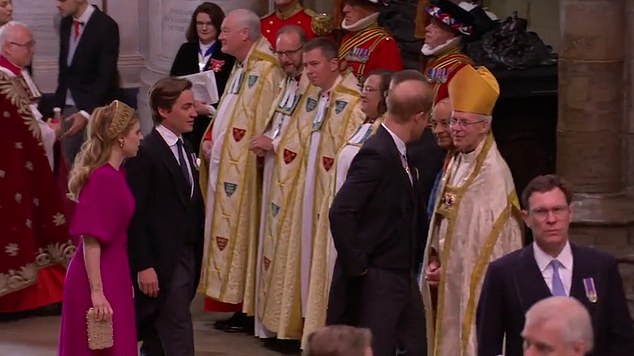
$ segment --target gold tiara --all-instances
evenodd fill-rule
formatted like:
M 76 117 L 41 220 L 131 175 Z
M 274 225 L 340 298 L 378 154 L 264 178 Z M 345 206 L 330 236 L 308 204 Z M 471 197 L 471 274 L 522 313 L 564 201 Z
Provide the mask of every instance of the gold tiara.
M 110 107 L 114 107 L 114 111 L 112 119 L 108 128 L 108 135 L 110 138 L 114 138 L 124 133 L 126 129 L 130 126 L 131 122 L 136 119 L 136 115 L 135 110 L 126 104 L 118 100 L 114 100 L 111 104 L 107 105 Z

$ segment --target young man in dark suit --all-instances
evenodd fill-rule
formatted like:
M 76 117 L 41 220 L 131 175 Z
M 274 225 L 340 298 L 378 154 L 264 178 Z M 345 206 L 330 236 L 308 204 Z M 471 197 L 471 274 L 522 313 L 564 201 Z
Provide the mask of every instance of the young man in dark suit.
M 373 352 L 379 356 L 393 356 L 398 348 L 406 351 L 408 355 L 426 355 L 424 311 L 421 296 L 415 278 L 425 240 L 425 230 L 424 203 L 420 197 L 418 173 L 407 160 L 406 144 L 419 139 L 426 126 L 432 98 L 432 91 L 419 72 L 405 71 L 394 74 L 387 99 L 387 117 L 374 136 L 368 139 L 352 162 L 345 182 L 335 197 L 329 213 L 332 234 L 338 255 L 335 267 L 329 303 L 328 324 L 345 323 L 369 328 L 373 335 Z
M 166 77 L 155 84 L 150 92 L 150 104 L 156 126 L 144 140 L 136 157 L 128 161 L 125 166 L 128 182 L 136 200 L 136 210 L 130 225 L 128 241 L 131 267 L 135 284 L 135 295 L 138 336 L 143 342 L 140 354 L 149 356 L 162 355 L 194 356 L 193 330 L 190 309 L 199 279 L 203 239 L 204 210 L 198 180 L 197 167 L 191 147 L 183 144 L 182 133 L 191 132 L 196 115 L 190 81 Z
M 593 355 L 609 356 L 620 355 L 634 355 L 634 338 L 632 323 L 625 299 L 622 282 L 615 259 L 610 255 L 592 248 L 570 244 L 568 234 L 569 225 L 572 220 L 571 193 L 561 179 L 553 174 L 535 177 L 525 189 L 522 196 L 523 204 L 527 209 L 521 212 L 524 220 L 533 233 L 534 243 L 492 262 L 489 266 L 482 289 L 477 315 L 478 354 L 482 356 L 495 356 L 503 352 L 507 356 L 522 355 L 523 342 L 520 334 L 524 325 L 526 311 L 536 302 L 550 296 L 570 296 L 580 301 L 589 311 L 595 333 Z
M 62 142 L 65 157 L 71 165 L 84 140 L 84 130 L 90 115 L 94 108 L 105 105 L 115 99 L 118 93 L 118 78 L 117 64 L 119 53 L 119 31 L 117 23 L 110 17 L 85 0 L 57 0 L 57 7 L 63 18 L 60 25 L 60 39 L 58 84 L 52 104 L 56 107 L 64 108 L 62 113 L 65 118 L 66 137 Z

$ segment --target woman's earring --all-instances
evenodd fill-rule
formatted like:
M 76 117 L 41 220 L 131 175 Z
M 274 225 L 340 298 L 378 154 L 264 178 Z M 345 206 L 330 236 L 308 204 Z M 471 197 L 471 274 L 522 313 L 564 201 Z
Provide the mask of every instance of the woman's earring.
M 119 146 L 122 150 L 124 146 L 124 140 L 120 140 L 122 141 L 119 141 Z

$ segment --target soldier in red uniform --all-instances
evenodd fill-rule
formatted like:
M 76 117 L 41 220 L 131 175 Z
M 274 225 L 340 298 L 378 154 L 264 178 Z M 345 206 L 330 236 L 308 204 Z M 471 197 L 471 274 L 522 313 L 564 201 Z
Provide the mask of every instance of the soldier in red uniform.
M 263 35 L 274 48 L 278 30 L 286 25 L 297 25 L 303 28 L 308 40 L 325 34 L 321 33 L 315 33 L 312 26 L 314 19 L 317 15 L 315 11 L 303 7 L 299 0 L 275 0 L 275 10 L 261 19 L 261 31 Z
M 431 0 L 424 10 L 430 18 L 430 22 L 425 28 L 424 44 L 421 51 L 426 58 L 426 64 L 424 74 L 433 86 L 434 92 L 434 104 L 448 96 L 448 83 L 456 72 L 465 65 L 473 63 L 470 57 L 462 52 L 463 40 L 474 34 L 474 18 L 470 12 L 448 0 Z
M 380 8 L 389 4 L 389 0 L 344 0 L 335 2 L 335 13 L 340 11 L 343 16 L 341 26 L 343 30 L 349 31 L 342 39 L 339 49 L 339 58 L 343 69 L 348 68 L 354 72 L 361 83 L 370 71 L 377 69 L 383 69 L 398 71 L 403 69 L 403 64 L 398 45 L 392 36 L 382 27 L 378 23 Z

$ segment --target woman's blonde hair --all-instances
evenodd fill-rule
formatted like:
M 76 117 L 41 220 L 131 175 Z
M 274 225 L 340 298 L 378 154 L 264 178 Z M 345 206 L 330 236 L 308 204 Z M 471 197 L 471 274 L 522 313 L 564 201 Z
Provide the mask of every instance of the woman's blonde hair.
M 96 108 L 93 112 L 88 124 L 87 139 L 83 144 L 80 151 L 75 159 L 74 165 L 70 173 L 68 186 L 70 198 L 76 201 L 82 188 L 93 171 L 107 162 L 110 158 L 113 146 L 117 143 L 117 139 L 123 135 L 127 134 L 134 124 L 138 122 L 138 117 L 135 110 L 122 102 L 116 100 L 106 106 Z

